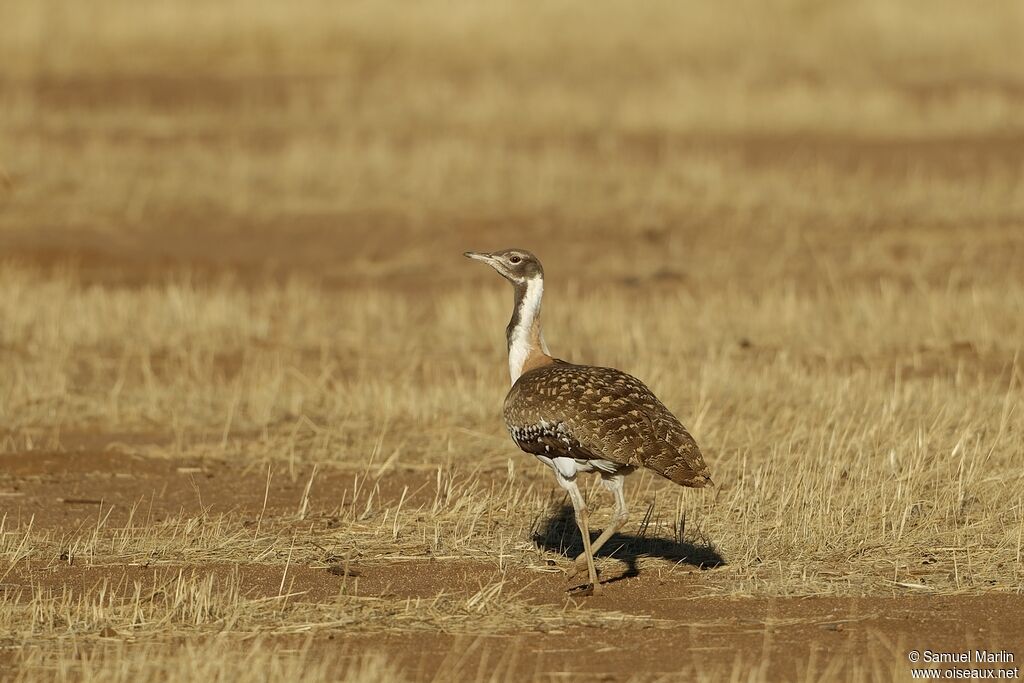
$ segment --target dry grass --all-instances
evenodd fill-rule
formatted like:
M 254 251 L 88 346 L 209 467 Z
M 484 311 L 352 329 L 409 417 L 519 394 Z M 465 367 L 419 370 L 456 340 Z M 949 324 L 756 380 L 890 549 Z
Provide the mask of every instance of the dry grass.
M 535 4 L 179 2 L 156 6 L 103 0 L 98 3 L 20 3 L 0 23 L 0 330 L 0 452 L 31 458 L 83 446 L 147 460 L 238 465 L 251 500 L 285 480 L 300 492 L 281 504 L 213 514 L 208 506 L 157 517 L 143 505 L 100 508 L 93 522 L 69 525 L 22 512 L 18 477 L 0 474 L 0 616 L 5 648 L 37 644 L 18 658 L 17 680 L 233 680 L 242 661 L 253 679 L 395 680 L 389 655 L 323 654 L 325 634 L 423 632 L 496 634 L 586 626 L 606 630 L 661 626 L 637 615 L 541 604 L 513 578 L 528 570 L 540 582 L 561 580 L 549 565 L 574 538 L 557 516 L 562 500 L 538 465 L 515 451 L 499 424 L 508 293 L 495 276 L 459 259 L 461 250 L 521 246 L 537 250 L 547 268 L 546 338 L 561 358 L 623 367 L 647 381 L 703 444 L 718 490 L 682 491 L 644 474 L 630 483 L 632 552 L 647 578 L 676 575 L 691 561 L 719 554 L 725 563 L 694 580 L 693 597 L 1022 592 L 1024 327 L 1024 86 L 1020 4 L 903 3 L 647 4 L 548 2 Z M 480 586 L 426 600 L 359 594 L 346 579 L 331 599 L 310 599 L 288 581 L 289 568 L 349 563 L 377 569 L 427 559 L 486 567 Z M 888 678 L 890 661 L 826 658 L 797 677 Z M 61 571 L 146 565 L 147 581 L 62 587 Z M 519 671 L 505 652 L 484 672 L 453 655 L 436 676 L 510 681 Z M 763 660 L 744 655 L 689 672 L 709 680 L 767 678 Z M 239 566 L 281 573 L 281 590 L 254 596 L 238 583 Z M 600 519 L 608 502 L 596 488 L 590 492 Z
M 1002 290 L 903 291 L 884 287 L 805 294 L 786 289 L 753 298 L 732 290 L 700 298 L 669 290 L 639 304 L 611 290 L 575 295 L 572 320 L 556 295 L 548 311 L 549 342 L 570 357 L 628 367 L 653 385 L 707 446 L 721 489 L 690 493 L 648 478 L 633 487 L 634 509 L 642 510 L 661 494 L 652 534 L 671 534 L 684 515 L 729 558 L 730 591 L 792 593 L 890 591 L 894 581 L 927 581 L 933 590 L 1019 589 L 1022 516 L 1018 451 L 1024 424 L 1019 409 L 1021 319 L 1004 316 L 1005 307 L 1024 305 L 1020 286 L 1008 282 Z M 412 305 L 409 294 L 331 293 L 306 285 L 256 287 L 168 285 L 146 290 L 85 289 L 65 279 L 8 269 L 11 288 L 34 294 L 10 299 L 5 347 L 27 350 L 4 394 L 8 449 L 52 448 L 86 431 L 145 432 L 164 419 L 181 438 L 135 449 L 152 455 L 279 461 L 289 477 L 311 466 L 347 469 L 358 476 L 351 492 L 314 491 L 318 506 L 345 522 L 334 531 L 315 530 L 325 547 L 357 546 L 373 557 L 408 554 L 402 542 L 435 553 L 534 559 L 528 526 L 550 506 L 550 486 L 540 470 L 511 450 L 500 427 L 500 302 L 481 304 L 468 292 L 446 292 L 404 322 L 417 330 L 416 338 L 382 320 Z M 111 539 L 124 558 L 147 554 L 146 539 L 167 544 L 171 553 L 199 553 L 207 527 L 220 554 L 194 558 L 230 562 L 251 542 L 237 528 L 205 519 L 199 529 L 179 535 L 189 547 L 176 547 L 173 527 Z M 425 472 L 415 504 L 374 500 L 374 483 L 396 471 Z M 631 320 L 636 327 L 608 327 L 606 322 Z M 99 529 L 89 538 L 103 539 L 113 530 Z M 97 561 L 91 544 L 78 551 Z M 942 547 L 925 568 L 919 560 Z
M 311 480 L 312 519 L 299 521 L 303 498 L 295 497 L 292 514 L 268 519 L 255 533 L 236 517 L 204 516 L 148 523 L 141 510 L 124 526 L 97 525 L 72 532 L 6 523 L 3 554 L 9 566 L 52 567 L 58 557 L 87 566 L 142 564 L 200 567 L 249 561 L 276 564 L 286 577 L 288 564 L 325 567 L 334 556 L 369 565 L 418 557 L 487 562 L 499 578 L 479 594 L 426 601 L 350 599 L 305 604 L 301 595 L 278 602 L 243 598 L 236 584 L 194 572 L 139 619 L 139 599 L 151 586 L 80 593 L 15 595 L 3 611 L 11 633 L 36 644 L 55 628 L 94 636 L 107 626 L 141 640 L 205 629 L 244 635 L 366 629 L 501 633 L 589 624 L 615 629 L 622 616 L 533 605 L 528 592 L 502 592 L 500 573 L 509 568 L 548 569 L 535 535 L 559 498 L 540 469 L 512 451 L 498 423 L 502 364 L 496 348 L 504 297 L 481 306 L 469 292 L 445 292 L 407 321 L 419 332 L 415 342 L 382 322 L 383 312 L 414 308 L 408 294 L 325 291 L 300 279 L 283 286 L 172 283 L 144 290 L 82 287 L 74 278 L 7 267 L 11 288 L 30 294 L 7 300 L 4 347 L 19 350 L 19 371 L 4 386 L 7 450 L 51 449 L 91 431 L 150 432 L 161 417 L 174 427 L 168 441 L 122 449 L 151 456 L 277 463 L 277 476 L 303 481 L 313 466 L 352 473 L 352 489 L 326 490 Z M 647 378 L 704 442 L 721 488 L 710 492 L 683 491 L 644 475 L 630 487 L 641 554 L 640 565 L 651 579 L 673 566 L 657 556 L 658 538 L 713 545 L 726 561 L 694 594 L 783 595 L 1020 591 L 1023 517 L 1018 460 L 1021 434 L 1020 320 L 1003 316 L 1008 301 L 1021 301 L 1021 289 L 1009 284 L 1002 291 L 862 289 L 816 293 L 768 292 L 756 298 L 734 290 L 700 298 L 671 291 L 639 304 L 614 290 L 576 293 L 573 319 L 555 296 L 547 316 L 555 349 L 565 337 L 570 357 L 617 363 Z M 379 487 L 400 472 L 423 480 L 416 490 L 383 497 Z M 554 530 L 559 545 L 574 543 L 572 526 Z M 606 326 L 632 317 L 637 327 Z M 736 345 L 737 337 L 755 340 L 748 349 Z M 560 582 L 558 574 L 541 574 L 539 580 Z M 607 501 L 594 490 L 599 513 Z
M 45 671 L 49 680 L 61 681 L 107 682 L 186 680 L 259 682 L 284 680 L 323 681 L 345 680 L 354 683 L 402 682 L 407 679 L 379 653 L 351 653 L 317 650 L 310 640 L 282 647 L 273 642 L 258 639 L 241 644 L 217 637 L 205 640 L 186 640 L 167 647 L 127 645 L 118 643 L 85 644 L 72 641 L 51 654 L 35 649 L 23 657 L 24 671 L 33 671 L 33 677 L 15 678 L 17 682 L 39 680 L 34 672 Z M 529 659 L 529 647 L 520 641 L 504 653 L 494 655 L 480 667 L 470 666 L 465 659 L 482 647 L 479 641 L 467 639 L 446 655 L 443 667 L 433 680 L 475 680 L 497 683 L 519 680 L 515 668 L 517 661 Z M 659 683 L 678 680 L 682 677 L 701 683 L 716 681 L 756 682 L 769 680 L 762 664 L 736 655 L 729 661 L 698 662 L 672 676 L 652 676 L 634 675 L 627 679 L 631 683 Z M 837 656 L 817 674 L 805 669 L 793 680 L 812 681 L 838 677 L 856 683 L 898 676 L 901 672 L 883 659 L 892 646 L 888 643 L 873 643 L 881 652 L 860 662 Z M 533 678 L 542 681 L 562 681 L 565 676 L 550 675 Z
M 300 680 L 318 682 L 342 680 L 358 683 L 383 683 L 404 680 L 402 674 L 380 655 L 357 655 L 332 652 L 311 654 L 309 645 L 283 649 L 259 639 L 240 644 L 224 638 L 202 641 L 185 641 L 173 644 L 133 646 L 125 643 L 80 643 L 72 639 L 53 651 L 32 648 L 21 661 L 23 675 L 14 681 L 35 681 L 43 671 L 48 679 L 57 681 L 108 682 L 117 683 L 180 680 L 257 683 L 285 680 Z
M 395 631 L 425 631 L 465 634 L 510 634 L 528 625 L 543 631 L 552 631 L 569 625 L 650 628 L 658 626 L 657 620 L 605 612 L 599 613 L 529 605 L 517 595 L 507 595 L 502 580 L 485 586 L 467 598 L 441 594 L 430 600 L 389 599 L 352 595 L 343 587 L 335 598 L 314 603 L 303 599 L 303 591 L 290 590 L 287 573 L 283 573 L 277 594 L 249 598 L 236 570 L 216 573 L 206 569 L 180 569 L 169 571 L 154 570 L 147 580 L 115 585 L 105 582 L 82 592 L 64 586 L 60 591 L 34 586 L 24 594 L 16 593 L 5 599 L 3 620 L 7 636 L 24 646 L 97 635 L 108 638 L 124 637 L 143 641 L 173 634 L 183 636 L 222 632 L 240 640 L 262 635 L 284 636 L 311 633 L 380 631 L 382 626 Z

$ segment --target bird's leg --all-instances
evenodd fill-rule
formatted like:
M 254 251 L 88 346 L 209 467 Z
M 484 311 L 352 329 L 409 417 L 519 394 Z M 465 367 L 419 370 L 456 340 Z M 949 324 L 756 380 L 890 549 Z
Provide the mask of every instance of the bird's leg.
M 588 511 L 582 495 L 576 483 L 575 476 L 569 479 L 556 470 L 556 474 L 559 483 L 568 492 L 574 508 L 575 518 L 582 537 L 589 576 L 590 586 L 582 594 L 595 594 L 599 592 L 599 585 L 591 548 L 588 521 Z
M 602 475 L 602 485 L 614 494 L 616 508 L 608 526 L 590 546 L 591 559 L 611 537 L 621 529 L 628 519 L 628 509 L 624 497 L 623 485 L 625 477 L 624 473 L 620 472 L 609 476 Z M 584 554 L 580 554 L 575 560 L 571 575 L 575 575 L 584 568 L 580 565 L 588 559 Z

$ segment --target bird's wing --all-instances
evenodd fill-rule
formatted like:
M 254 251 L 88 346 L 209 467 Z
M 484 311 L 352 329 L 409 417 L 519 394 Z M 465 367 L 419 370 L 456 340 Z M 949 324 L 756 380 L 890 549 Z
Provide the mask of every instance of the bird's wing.
M 625 465 L 644 466 L 682 485 L 703 486 L 711 480 L 697 444 L 679 421 L 640 380 L 616 369 L 557 363 L 532 370 L 520 377 L 507 396 L 505 403 L 506 422 L 516 441 L 529 452 L 557 441 L 562 446 L 556 454 L 585 459 L 598 458 Z M 521 441 L 517 434 L 528 437 Z

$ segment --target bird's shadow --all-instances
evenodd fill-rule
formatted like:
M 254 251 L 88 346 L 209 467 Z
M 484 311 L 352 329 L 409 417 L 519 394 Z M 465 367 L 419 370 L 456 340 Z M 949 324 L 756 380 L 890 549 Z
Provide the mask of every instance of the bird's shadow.
M 647 536 L 646 531 L 650 517 L 650 511 L 641 524 L 640 534 L 615 533 L 596 554 L 595 558 L 610 557 L 626 563 L 626 572 L 601 582 L 610 583 L 640 575 L 638 559 L 642 557 L 656 557 L 702 569 L 711 569 L 726 565 L 726 561 L 711 543 L 696 544 L 683 540 L 672 540 Z M 583 552 L 582 538 L 576 523 L 573 508 L 568 504 L 563 504 L 550 515 L 536 521 L 532 539 L 542 549 L 561 554 L 570 560 Z M 591 540 L 595 539 L 599 530 L 591 528 Z

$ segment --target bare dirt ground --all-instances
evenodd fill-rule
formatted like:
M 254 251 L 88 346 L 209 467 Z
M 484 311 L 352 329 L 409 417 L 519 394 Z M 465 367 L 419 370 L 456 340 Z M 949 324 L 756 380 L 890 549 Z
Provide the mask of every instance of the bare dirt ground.
M 910 651 L 990 650 L 1024 655 L 1024 470 L 1024 367 L 1024 88 L 1020 6 L 999 1 L 982 13 L 959 3 L 873 2 L 729 8 L 662 2 L 631 8 L 604 3 L 365 4 L 180 2 L 162 8 L 107 0 L 24 4 L 0 21 L 0 483 L 0 679 L 124 681 L 908 680 Z M 698 438 L 718 487 L 691 492 L 641 472 L 627 484 L 632 519 L 599 554 L 603 593 L 586 599 L 572 592 L 563 570 L 582 546 L 566 500 L 544 469 L 510 443 L 499 416 L 507 381 L 502 334 L 510 310 L 505 283 L 460 257 L 465 249 L 531 248 L 546 264 L 545 338 L 560 358 L 623 368 L 647 382 Z M 611 503 L 597 484 L 586 490 L 599 529 Z

